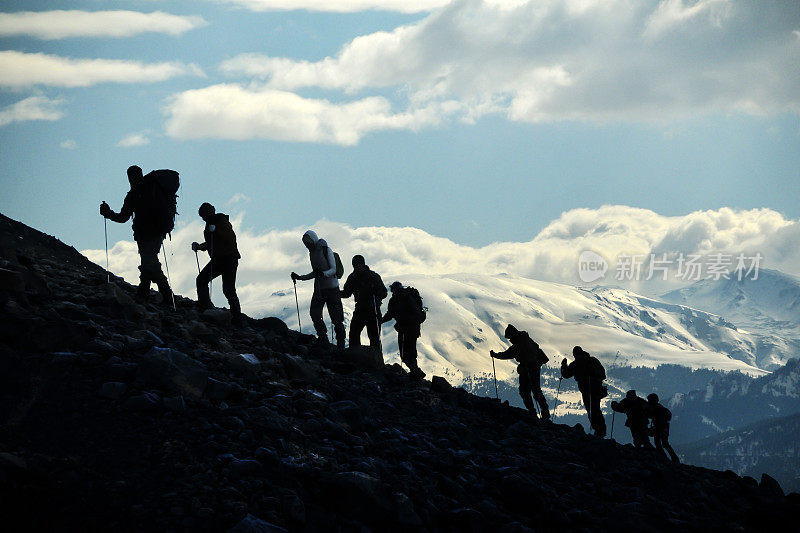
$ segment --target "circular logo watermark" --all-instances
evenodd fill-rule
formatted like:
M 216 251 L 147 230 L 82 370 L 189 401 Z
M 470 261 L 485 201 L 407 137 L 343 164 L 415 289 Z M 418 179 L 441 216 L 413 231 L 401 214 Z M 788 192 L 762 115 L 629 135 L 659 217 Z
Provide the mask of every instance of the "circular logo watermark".
M 581 280 L 585 283 L 590 283 L 598 280 L 604 277 L 609 267 L 608 262 L 601 256 L 595 252 L 587 250 L 580 253 L 578 264 L 578 273 Z

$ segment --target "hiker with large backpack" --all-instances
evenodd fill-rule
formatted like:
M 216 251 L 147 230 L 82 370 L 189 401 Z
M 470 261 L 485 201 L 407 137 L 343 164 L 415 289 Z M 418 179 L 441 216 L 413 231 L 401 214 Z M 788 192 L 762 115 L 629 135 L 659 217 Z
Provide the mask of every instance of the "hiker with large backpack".
M 395 320 L 395 329 L 398 333 L 398 344 L 400 352 L 401 360 L 409 369 L 411 377 L 416 380 L 422 380 L 426 375 L 419 367 L 417 361 L 417 351 L 416 342 L 421 333 L 421 325 L 426 318 L 426 310 L 423 306 L 421 297 L 418 290 L 412 287 L 404 287 L 398 280 L 389 285 L 392 295 L 387 305 L 387 313 L 381 318 L 381 325 L 393 319 Z
M 567 364 L 567 358 L 562 359 L 561 372 L 563 378 L 575 377 L 586 410 L 589 417 L 591 426 L 596 436 L 603 438 L 606 434 L 606 423 L 600 405 L 602 399 L 608 395 L 607 387 L 603 383 L 606 377 L 605 371 L 599 360 L 583 350 L 580 346 L 575 346 L 573 350 L 574 362 Z
M 292 272 L 291 277 L 294 282 L 298 280 L 304 281 L 314 279 L 314 290 L 310 306 L 310 313 L 318 338 L 318 342 L 322 344 L 328 344 L 327 329 L 322 317 L 323 307 L 327 306 L 336 336 L 337 348 L 342 351 L 345 346 L 345 337 L 344 316 L 338 280 L 343 276 L 343 268 L 339 255 L 332 250 L 324 239 L 320 239 L 314 231 L 307 230 L 302 238 L 303 245 L 309 250 L 309 257 L 312 269 L 309 274 L 301 275 Z
M 218 276 L 222 276 L 222 290 L 228 301 L 234 325 L 242 326 L 242 317 L 240 304 L 235 286 L 238 263 L 241 256 L 238 250 L 236 236 L 227 214 L 217 213 L 214 206 L 206 202 L 200 206 L 198 213 L 205 223 L 203 243 L 193 242 L 191 246 L 193 251 L 208 251 L 210 258 L 209 263 L 201 270 L 196 279 L 198 305 L 201 311 L 206 309 L 213 308 L 209 293 L 209 283 Z
M 635 390 L 630 390 L 626 392 L 626 397 L 619 402 L 613 400 L 610 405 L 611 409 L 617 412 L 625 413 L 627 417 L 625 424 L 630 429 L 634 446 L 638 448 L 643 448 L 652 449 L 648 434 L 648 404 L 646 400 L 638 396 Z
M 647 417 L 652 420 L 652 425 L 649 429 L 650 434 L 652 435 L 656 450 L 662 453 L 666 450 L 666 452 L 672 461 L 676 463 L 681 461 L 669 443 L 669 430 L 672 414 L 670 410 L 659 402 L 658 394 L 652 393 L 647 396 Z
M 159 252 L 162 248 L 164 239 L 173 229 L 176 215 L 176 194 L 179 187 L 179 174 L 172 170 L 155 170 L 143 176 L 140 166 L 133 165 L 127 169 L 128 179 L 131 187 L 124 200 L 123 205 L 119 213 L 114 212 L 104 200 L 101 204 L 100 213 L 104 218 L 123 224 L 133 217 L 132 229 L 140 257 L 140 283 L 136 296 L 138 301 L 145 302 L 149 299 L 151 282 L 155 282 L 162 297 L 162 304 L 173 306 L 173 295 L 167 278 L 162 271 L 158 256 Z
M 381 302 L 387 295 L 387 291 L 379 274 L 373 271 L 366 265 L 364 257 L 356 254 L 352 259 L 352 265 L 354 270 L 348 277 L 344 284 L 341 294 L 342 300 L 354 296 L 355 302 L 354 311 L 350 322 L 349 347 L 361 346 L 360 338 L 362 330 L 366 327 L 370 345 L 376 349 L 380 349 L 380 331 L 379 326 Z
M 493 351 L 489 351 L 492 358 L 504 360 L 514 359 L 518 362 L 517 370 L 519 377 L 519 392 L 524 404 L 533 416 L 537 416 L 534 400 L 538 403 L 542 420 L 548 420 L 550 416 L 549 408 L 540 385 L 541 367 L 550 360 L 537 343 L 531 339 L 527 332 L 518 330 L 515 326 L 509 324 L 504 333 L 505 338 L 512 344 L 507 350 L 498 353 Z

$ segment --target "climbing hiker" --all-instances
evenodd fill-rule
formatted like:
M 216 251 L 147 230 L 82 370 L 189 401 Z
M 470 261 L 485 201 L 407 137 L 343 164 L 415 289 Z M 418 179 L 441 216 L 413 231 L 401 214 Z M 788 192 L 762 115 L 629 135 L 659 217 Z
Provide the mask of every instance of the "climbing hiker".
M 519 392 L 525 406 L 532 414 L 536 415 L 536 408 L 534 400 L 538 403 L 542 419 L 547 421 L 550 417 L 549 409 L 540 385 L 541 367 L 550 360 L 536 342 L 532 340 L 527 332 L 518 330 L 515 326 L 509 324 L 504 333 L 505 338 L 509 340 L 511 345 L 507 350 L 498 353 L 490 351 L 491 357 L 503 360 L 514 359 L 518 362 L 517 371 L 519 375 Z
M 337 349 L 343 350 L 345 346 L 345 335 L 344 318 L 338 279 L 342 276 L 341 262 L 324 239 L 320 239 L 314 231 L 307 230 L 302 238 L 302 242 L 309 251 L 309 257 L 312 269 L 312 273 L 301 275 L 291 272 L 292 281 L 314 279 L 314 289 L 310 306 L 310 315 L 318 337 L 318 342 L 322 344 L 328 344 L 327 329 L 322 317 L 323 307 L 326 306 L 336 334 Z
M 228 301 L 234 325 L 241 326 L 243 320 L 240 304 L 235 285 L 239 260 L 241 256 L 238 250 L 236 236 L 227 214 L 217 213 L 214 206 L 206 202 L 199 207 L 198 214 L 205 223 L 203 243 L 193 242 L 191 246 L 193 251 L 208 251 L 210 258 L 209 263 L 201 270 L 196 279 L 198 306 L 202 311 L 213 307 L 209 294 L 209 283 L 215 278 L 221 275 L 223 293 Z
M 364 257 L 356 254 L 352 259 L 352 265 L 354 270 L 348 277 L 344 284 L 341 295 L 342 300 L 354 296 L 355 302 L 354 311 L 350 322 L 349 341 L 349 347 L 361 346 L 360 338 L 362 330 L 366 327 L 371 347 L 378 349 L 380 345 L 380 331 L 379 327 L 381 302 L 387 295 L 387 291 L 380 276 L 366 265 Z
M 132 229 L 140 257 L 140 282 L 136 295 L 138 301 L 145 302 L 149 299 L 151 282 L 156 283 L 164 305 L 173 305 L 173 295 L 168 281 L 161 268 L 158 255 L 166 235 L 172 231 L 176 214 L 176 195 L 179 185 L 179 174 L 171 170 L 159 170 L 153 171 L 143 176 L 141 167 L 133 165 L 126 170 L 131 189 L 126 195 L 120 213 L 114 212 L 104 200 L 100 206 L 100 214 L 105 218 L 118 223 L 125 223 L 133 216 Z
M 649 429 L 650 434 L 652 435 L 656 450 L 662 453 L 666 452 L 672 461 L 678 463 L 681 461 L 669 443 L 669 431 L 672 414 L 670 410 L 659 402 L 658 394 L 652 393 L 647 396 L 647 417 L 652 421 L 652 425 Z
M 574 362 L 567 364 L 567 358 L 562 359 L 561 372 L 563 378 L 574 377 L 577 382 L 590 423 L 595 435 L 602 438 L 606 436 L 606 424 L 600 406 L 601 399 L 608 395 L 607 389 L 603 382 L 606 377 L 605 371 L 600 361 L 586 352 L 579 346 L 575 346 L 573 350 Z
M 625 425 L 630 429 L 633 441 L 635 447 L 653 449 L 648 436 L 648 405 L 647 401 L 637 395 L 636 390 L 630 390 L 626 392 L 626 397 L 619 402 L 613 401 L 611 403 L 612 410 L 626 414 L 627 418 Z
M 426 374 L 419 368 L 417 361 L 417 351 L 416 342 L 421 333 L 421 325 L 426 317 L 426 311 L 422 304 L 422 300 L 418 290 L 412 287 L 404 287 L 398 280 L 389 285 L 392 295 L 387 305 L 387 311 L 381 320 L 381 325 L 393 319 L 395 320 L 395 329 L 398 333 L 398 344 L 402 362 L 409 368 L 411 377 L 416 380 L 422 380 Z

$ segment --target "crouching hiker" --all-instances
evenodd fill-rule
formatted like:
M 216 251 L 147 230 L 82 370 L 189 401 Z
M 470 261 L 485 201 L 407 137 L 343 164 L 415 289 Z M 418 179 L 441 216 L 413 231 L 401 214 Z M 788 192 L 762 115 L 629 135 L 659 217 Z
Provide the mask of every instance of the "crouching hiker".
M 647 398 L 647 417 L 652 420 L 652 425 L 650 428 L 650 434 L 652 435 L 656 450 L 664 454 L 664 449 L 673 462 L 680 463 L 679 458 L 669 443 L 669 428 L 672 415 L 670 410 L 659 403 L 659 398 L 656 393 L 651 393 Z
M 648 404 L 644 399 L 638 396 L 635 390 L 629 390 L 626 394 L 625 398 L 619 402 L 613 401 L 611 403 L 612 410 L 627 414 L 627 419 L 625 425 L 630 429 L 634 445 L 638 448 L 652 448 L 648 435 Z
M 527 332 L 516 329 L 513 325 L 509 324 L 504 333 L 505 338 L 510 341 L 511 345 L 507 350 L 498 353 L 490 351 L 491 357 L 502 360 L 515 359 L 518 363 L 517 371 L 519 375 L 519 392 L 527 409 L 536 416 L 536 408 L 534 400 L 539 404 L 542 420 L 548 420 L 550 416 L 549 408 L 540 386 L 541 367 L 550 360 L 536 342 L 531 339 Z
M 603 383 L 606 377 L 605 371 L 600 361 L 586 352 L 579 346 L 575 346 L 573 350 L 574 362 L 567 364 L 567 358 L 562 359 L 561 372 L 563 378 L 575 377 L 595 436 L 603 438 L 606 436 L 606 423 L 600 405 L 601 399 L 608 395 L 607 388 Z
M 234 324 L 238 326 L 242 325 L 242 317 L 239 299 L 235 287 L 238 264 L 240 258 L 235 233 L 227 215 L 222 213 L 216 213 L 214 206 L 208 203 L 203 203 L 198 210 L 198 214 L 206 223 L 204 230 L 204 243 L 192 242 L 192 250 L 196 252 L 200 250 L 209 252 L 210 262 L 201 270 L 196 279 L 199 309 L 204 310 L 213 307 L 209 294 L 209 284 L 215 277 L 222 276 L 222 290 L 228 301 Z
M 416 342 L 421 333 L 421 325 L 426 317 L 426 311 L 422 304 L 422 300 L 418 290 L 412 287 L 404 287 L 398 280 L 389 285 L 392 295 L 387 305 L 387 313 L 381 318 L 381 325 L 393 319 L 395 320 L 395 329 L 398 333 L 398 344 L 400 352 L 401 360 L 409 368 L 411 377 L 416 380 L 422 380 L 426 375 L 419 367 L 417 361 L 417 351 Z

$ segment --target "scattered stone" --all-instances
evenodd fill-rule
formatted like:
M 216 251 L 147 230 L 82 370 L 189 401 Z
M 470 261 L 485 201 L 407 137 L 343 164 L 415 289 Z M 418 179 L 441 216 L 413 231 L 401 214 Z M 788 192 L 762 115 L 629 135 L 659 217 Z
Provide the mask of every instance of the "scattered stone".
M 138 383 L 148 384 L 176 394 L 182 394 L 192 397 L 202 397 L 208 378 L 208 372 L 202 364 L 182 352 L 169 348 L 163 348 L 153 347 L 150 351 L 140 357 L 136 379 Z
M 128 387 L 125 383 L 117 382 L 105 382 L 101 387 L 99 393 L 102 397 L 113 400 L 119 400 L 127 393 Z
M 227 532 L 230 533 L 284 533 L 288 531 L 286 529 L 255 517 L 250 514 L 246 514 L 248 515 Z
M 142 393 L 144 394 L 129 397 L 123 404 L 123 408 L 133 411 L 151 411 L 159 408 L 160 400 L 159 396 L 153 393 Z

